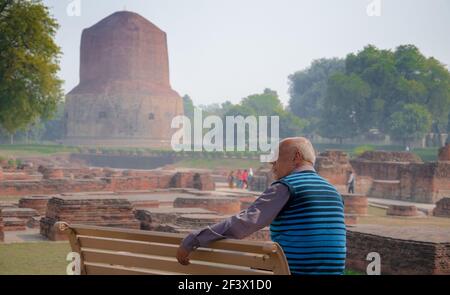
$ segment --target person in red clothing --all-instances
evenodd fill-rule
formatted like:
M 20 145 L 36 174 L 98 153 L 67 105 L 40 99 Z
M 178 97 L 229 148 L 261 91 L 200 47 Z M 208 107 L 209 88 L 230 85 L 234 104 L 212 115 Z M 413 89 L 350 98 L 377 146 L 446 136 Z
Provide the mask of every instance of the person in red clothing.
M 244 172 L 242 174 L 242 188 L 247 189 L 248 187 L 248 170 L 244 170 Z

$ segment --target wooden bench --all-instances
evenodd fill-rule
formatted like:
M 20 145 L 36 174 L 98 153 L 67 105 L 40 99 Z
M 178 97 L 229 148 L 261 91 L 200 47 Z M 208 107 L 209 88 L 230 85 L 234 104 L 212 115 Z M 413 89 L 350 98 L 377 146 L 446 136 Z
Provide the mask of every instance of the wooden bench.
M 186 266 L 179 264 L 175 256 L 179 245 L 185 235 L 181 234 L 136 230 L 70 224 L 59 222 L 55 225 L 59 231 L 67 234 L 73 251 L 79 253 L 81 258 L 80 269 L 82 275 L 127 275 L 142 274 L 183 275 L 188 274 L 199 275 L 203 274 L 214 275 L 286 275 L 290 274 L 286 258 L 279 244 L 272 242 L 264 242 L 226 239 L 214 242 L 208 248 L 199 248 L 190 254 L 190 265 Z

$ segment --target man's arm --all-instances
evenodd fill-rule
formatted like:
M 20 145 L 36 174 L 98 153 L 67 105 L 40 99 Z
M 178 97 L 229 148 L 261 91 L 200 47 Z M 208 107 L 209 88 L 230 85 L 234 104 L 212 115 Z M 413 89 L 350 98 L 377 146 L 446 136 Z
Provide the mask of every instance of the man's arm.
M 177 257 L 181 264 L 188 264 L 187 254 L 199 247 L 205 247 L 210 243 L 214 241 L 226 238 L 242 239 L 255 232 L 269 225 L 288 201 L 290 194 L 287 186 L 280 183 L 276 183 L 268 188 L 258 199 L 245 210 L 218 223 L 203 229 L 199 230 L 193 232 L 183 239 Z

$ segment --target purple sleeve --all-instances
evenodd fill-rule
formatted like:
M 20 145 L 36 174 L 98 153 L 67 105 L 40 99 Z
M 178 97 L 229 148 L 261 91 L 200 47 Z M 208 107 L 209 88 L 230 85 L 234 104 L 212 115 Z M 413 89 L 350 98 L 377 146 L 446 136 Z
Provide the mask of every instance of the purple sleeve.
M 287 186 L 281 183 L 276 183 L 268 188 L 256 201 L 245 210 L 218 223 L 208 227 L 193 232 L 183 239 L 181 246 L 187 250 L 191 251 L 199 247 L 205 247 L 210 243 L 217 240 L 227 238 L 240 239 L 244 238 L 257 231 L 269 225 L 288 201 L 290 194 Z

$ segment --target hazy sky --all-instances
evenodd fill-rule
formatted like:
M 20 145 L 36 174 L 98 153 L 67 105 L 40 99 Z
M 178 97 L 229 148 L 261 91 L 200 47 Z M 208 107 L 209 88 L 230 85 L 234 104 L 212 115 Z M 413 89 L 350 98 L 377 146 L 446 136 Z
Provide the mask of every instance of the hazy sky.
M 145 17 L 167 33 L 172 87 L 181 95 L 188 94 L 193 98 L 195 104 L 206 104 L 228 100 L 235 102 L 248 95 L 262 92 L 264 88 L 271 88 L 277 91 L 285 104 L 289 100 L 287 76 L 308 66 L 315 59 L 326 57 L 344 57 L 347 53 L 359 51 L 369 43 L 381 48 L 394 48 L 401 44 L 415 44 L 427 56 L 433 56 L 446 64 L 450 64 L 450 1 L 445 0 L 237 0 L 44 0 L 61 25 L 56 39 L 63 51 L 60 77 L 64 79 L 66 92 L 70 91 L 79 82 L 79 49 L 82 29 L 93 25 L 113 12 L 124 9 L 136 12 Z M 381 16 L 367 16 L 367 6 L 375 1 L 381 4 Z M 81 2 L 81 15 L 69 16 L 66 6 L 75 1 Z

